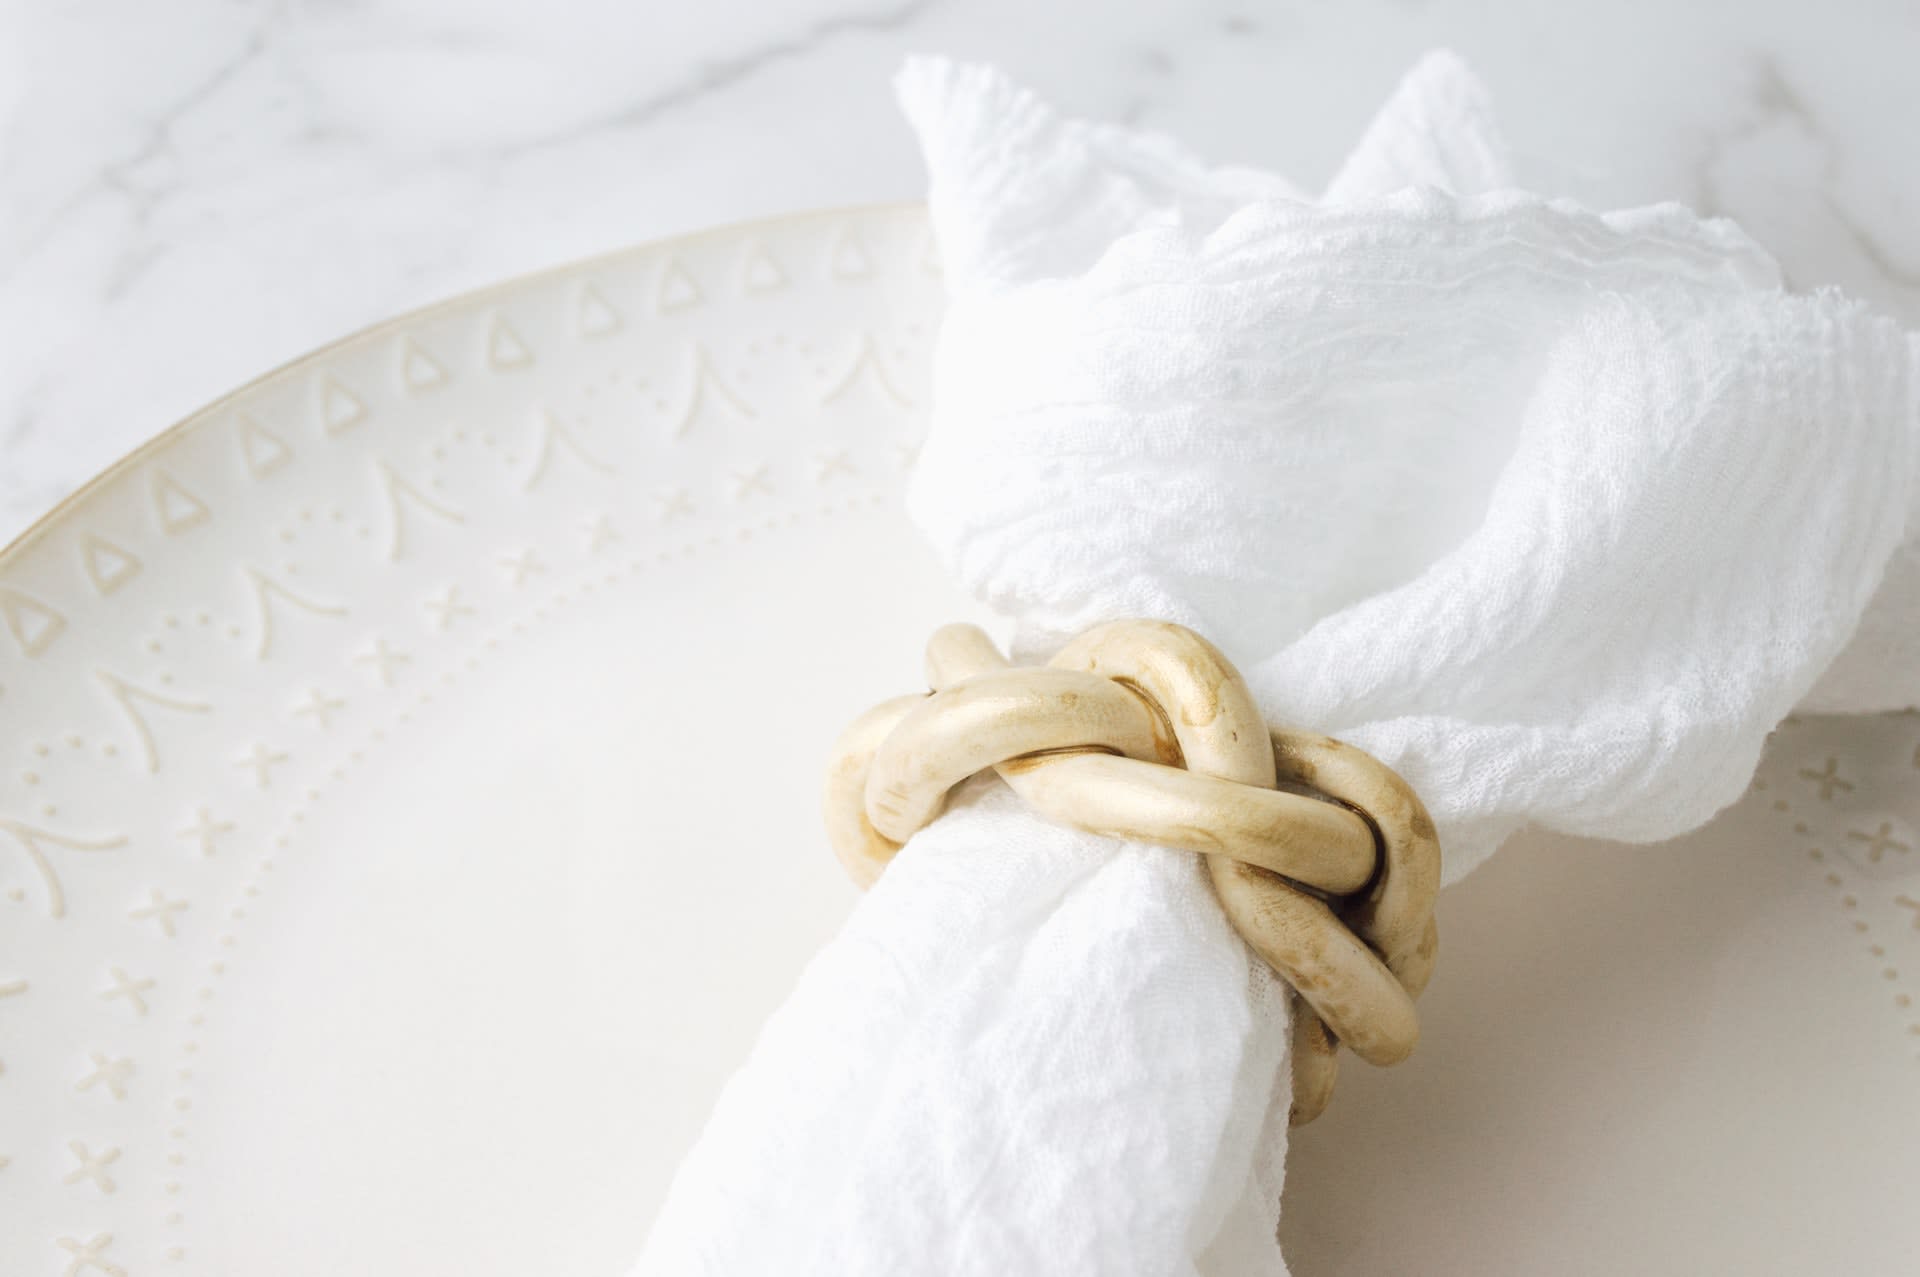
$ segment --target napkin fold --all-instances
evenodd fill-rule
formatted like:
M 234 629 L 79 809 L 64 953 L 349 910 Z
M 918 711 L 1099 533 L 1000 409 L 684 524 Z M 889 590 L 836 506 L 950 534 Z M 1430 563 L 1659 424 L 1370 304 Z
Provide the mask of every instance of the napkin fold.
M 1205 633 L 1243 668 L 1269 718 L 1333 733 L 1372 751 L 1412 782 L 1435 817 L 1451 881 L 1525 824 L 1630 841 L 1667 838 L 1700 823 L 1741 794 L 1769 730 L 1798 703 L 1863 711 L 1920 698 L 1920 550 L 1913 546 L 1920 342 L 1841 296 L 1785 292 L 1776 263 L 1735 226 L 1670 205 L 1603 213 L 1515 190 L 1483 90 L 1457 59 L 1442 52 L 1414 68 L 1318 202 L 1273 174 L 1207 166 L 1164 137 L 1067 119 L 992 69 L 918 59 L 897 82 L 932 175 L 929 201 L 952 296 L 936 355 L 933 422 L 910 489 L 910 509 L 960 583 L 1018 622 L 1019 646 L 1033 656 L 1087 625 L 1125 615 L 1173 619 Z M 675 1181 L 638 1273 L 1274 1273 L 1287 1103 L 1287 992 L 1227 927 L 1194 857 L 1057 828 L 1026 812 L 996 781 L 978 780 L 907 846 L 776 1014 Z

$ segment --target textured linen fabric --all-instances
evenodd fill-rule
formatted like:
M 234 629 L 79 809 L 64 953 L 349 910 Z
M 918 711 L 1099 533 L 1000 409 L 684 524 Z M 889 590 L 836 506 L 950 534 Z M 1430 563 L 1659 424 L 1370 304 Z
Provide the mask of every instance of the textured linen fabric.
M 1514 190 L 1482 90 L 1455 58 L 1439 53 L 1413 70 L 1319 202 L 1270 174 L 1207 167 L 1164 138 L 1065 119 L 991 69 L 920 60 L 898 84 L 931 170 L 930 204 L 952 295 L 936 358 L 934 420 L 909 493 L 912 511 L 960 582 L 1014 620 L 1030 653 L 1103 618 L 1157 616 L 1200 629 L 1242 666 L 1270 718 L 1332 732 L 1373 751 L 1413 782 L 1435 815 L 1452 881 L 1524 824 L 1625 839 L 1661 839 L 1698 824 L 1742 792 L 1770 728 L 1821 682 L 1812 703 L 1861 709 L 1908 703 L 1920 689 L 1920 553 L 1903 545 L 1915 496 L 1915 346 L 1896 326 L 1835 295 L 1789 295 L 1771 258 L 1735 227 L 1671 205 L 1603 214 Z M 640 1265 L 643 1273 L 1273 1274 L 1287 1103 L 1286 993 L 1226 926 L 1195 858 L 1048 826 L 993 782 L 977 782 L 901 855 L 774 1018 L 678 1177 Z

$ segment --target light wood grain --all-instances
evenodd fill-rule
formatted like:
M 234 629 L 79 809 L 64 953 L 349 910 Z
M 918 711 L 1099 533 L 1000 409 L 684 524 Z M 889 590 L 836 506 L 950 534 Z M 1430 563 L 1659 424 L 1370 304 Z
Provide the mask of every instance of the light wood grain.
M 1440 862 L 1431 819 L 1406 783 L 1370 755 L 1327 736 L 1266 725 L 1240 674 L 1217 649 L 1189 629 L 1162 622 L 1122 621 L 1096 627 L 1070 642 L 1044 667 L 1011 667 L 985 634 L 970 625 L 945 626 L 929 640 L 925 661 L 932 694 L 891 700 L 859 719 L 842 737 L 829 770 L 826 819 L 836 852 L 857 883 L 869 886 L 910 836 L 938 816 L 952 787 L 989 766 L 1044 817 L 1102 834 L 1202 853 L 1224 912 L 1244 940 L 1298 994 L 1292 1056 L 1295 1123 L 1310 1121 L 1325 1108 L 1337 1077 L 1339 1044 L 1381 1066 L 1405 1059 L 1419 1039 L 1414 1000 L 1431 974 L 1438 943 L 1433 917 Z M 1282 781 L 1311 793 L 1277 790 Z

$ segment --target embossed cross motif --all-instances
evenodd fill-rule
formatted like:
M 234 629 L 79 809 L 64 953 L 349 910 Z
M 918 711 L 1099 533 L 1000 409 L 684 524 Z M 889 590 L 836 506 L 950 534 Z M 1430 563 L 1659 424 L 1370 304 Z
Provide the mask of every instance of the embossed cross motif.
M 771 489 L 768 478 L 767 467 L 763 465 L 733 475 L 734 495 L 737 500 L 744 500 L 753 495 L 771 495 Z
M 143 995 L 156 984 L 153 979 L 140 979 L 132 977 L 121 967 L 115 966 L 109 969 L 113 985 L 99 994 L 104 1001 L 123 997 L 132 1005 L 138 1014 L 144 1016 L 148 1011 L 148 1005 Z
M 249 752 L 234 761 L 236 766 L 253 769 L 256 787 L 263 790 L 270 788 L 272 767 L 286 761 L 288 757 L 285 753 L 274 751 L 263 743 L 256 743 Z
M 316 688 L 309 690 L 306 699 L 292 709 L 293 715 L 312 718 L 323 730 L 330 726 L 332 715 L 347 706 L 345 700 L 325 693 Z
M 591 552 L 598 552 L 617 539 L 619 535 L 610 518 L 603 514 L 586 522 L 583 527 L 588 537 L 587 549 Z
M 130 909 L 128 916 L 137 921 L 151 919 L 157 922 L 166 936 L 171 939 L 176 933 L 174 914 L 188 907 L 188 901 L 171 899 L 156 887 L 151 893 L 151 904 Z
M 382 686 L 393 687 L 395 669 L 411 660 L 408 654 L 392 647 L 383 639 L 376 639 L 371 647 L 353 657 L 355 663 L 372 666 Z
M 76 1238 L 64 1237 L 56 1239 L 56 1246 L 72 1255 L 64 1272 L 64 1277 L 74 1277 L 89 1269 L 106 1274 L 110 1277 L 125 1277 L 125 1269 L 103 1258 L 102 1252 L 113 1242 L 110 1234 L 100 1233 L 83 1243 Z
M 1800 777 L 1813 783 L 1818 788 L 1821 801 L 1831 801 L 1835 792 L 1851 792 L 1855 785 L 1839 776 L 1837 759 L 1829 756 L 1822 771 L 1803 767 L 1799 772 Z
M 545 573 L 545 566 L 532 550 L 526 550 L 517 555 L 501 557 L 500 564 L 506 571 L 510 584 L 517 586 L 523 585 L 530 576 Z
M 475 615 L 475 610 L 461 601 L 458 587 L 450 586 L 439 595 L 428 600 L 424 606 L 434 617 L 438 628 L 443 631 L 451 628 L 459 617 Z
M 683 487 L 656 493 L 655 500 L 659 507 L 659 521 L 666 522 L 678 518 L 691 516 L 695 511 L 688 492 Z
M 1868 858 L 1871 863 L 1879 863 L 1889 849 L 1908 854 L 1911 849 L 1910 845 L 1892 837 L 1892 828 L 1890 822 L 1882 822 L 1877 830 L 1870 834 L 1859 830 L 1850 830 L 1847 835 L 1848 839 L 1866 844 Z
M 198 809 L 195 823 L 178 832 L 179 837 L 197 840 L 201 854 L 207 856 L 214 854 L 219 836 L 232 831 L 235 827 L 232 822 L 215 819 L 207 807 L 203 806 Z
M 89 1056 L 94 1068 L 92 1072 L 79 1079 L 75 1084 L 75 1091 L 88 1091 L 96 1085 L 104 1085 L 117 1101 L 126 1097 L 127 1081 L 133 1070 L 133 1061 L 129 1058 L 112 1059 L 100 1051 L 90 1051 Z
M 113 1193 L 116 1189 L 116 1184 L 105 1168 L 119 1158 L 121 1151 L 118 1147 L 109 1148 L 98 1154 L 92 1153 L 84 1141 L 75 1139 L 69 1141 L 68 1147 L 78 1163 L 75 1169 L 66 1176 L 63 1182 L 69 1185 L 74 1185 L 86 1180 L 103 1193 Z

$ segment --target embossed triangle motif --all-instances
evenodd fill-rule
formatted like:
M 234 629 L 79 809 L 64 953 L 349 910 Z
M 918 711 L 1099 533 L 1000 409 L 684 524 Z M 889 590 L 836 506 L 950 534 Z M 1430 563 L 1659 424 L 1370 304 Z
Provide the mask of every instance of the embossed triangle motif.
M 327 433 L 336 435 L 358 424 L 366 418 L 367 410 L 362 400 L 330 376 L 323 379 L 319 393 L 320 414 L 323 426 Z
M 787 286 L 788 277 L 779 264 L 762 245 L 756 244 L 749 248 L 742 274 L 744 286 L 748 292 L 761 293 L 779 290 Z
M 88 534 L 82 544 L 82 558 L 84 570 L 97 592 L 103 596 L 110 595 L 142 570 L 142 563 L 138 557 L 109 541 L 94 534 Z
M 581 291 L 576 316 L 580 333 L 587 336 L 598 336 L 618 330 L 623 324 L 623 317 L 605 298 L 593 284 L 587 283 Z
M 503 315 L 497 315 L 494 319 L 488 341 L 488 362 L 495 369 L 506 369 L 524 367 L 533 363 L 533 353 L 518 334 L 508 323 Z
M 243 458 L 250 474 L 257 479 L 276 471 L 292 459 L 291 449 L 279 438 L 262 427 L 250 417 L 241 414 L 238 420 L 238 434 Z
M 676 259 L 669 259 L 659 284 L 656 300 L 659 312 L 663 314 L 686 310 L 699 304 L 703 297 L 696 283 Z
M 401 350 L 401 369 L 403 381 L 409 390 L 418 391 L 435 388 L 447 382 L 447 374 L 443 366 L 430 355 L 412 337 L 403 338 Z
M 24 594 L 11 589 L 0 588 L 0 618 L 26 657 L 38 657 L 66 627 L 66 619 L 55 610 Z
M 211 516 L 206 504 L 186 489 L 164 471 L 154 470 L 151 479 L 151 491 L 154 507 L 163 531 L 170 535 L 189 530 L 207 521 Z
M 873 273 L 872 261 L 866 250 L 850 231 L 843 231 L 837 241 L 830 258 L 830 272 L 836 279 L 849 280 L 866 278 Z

